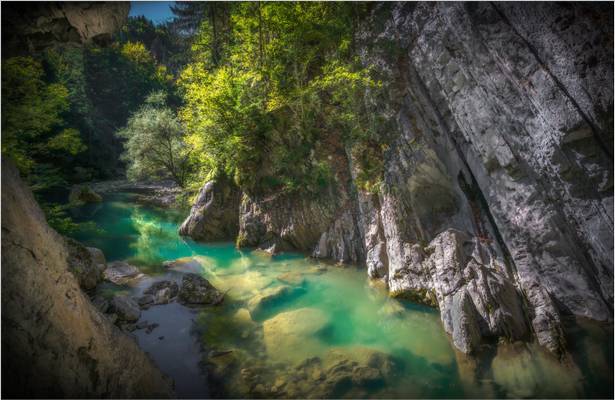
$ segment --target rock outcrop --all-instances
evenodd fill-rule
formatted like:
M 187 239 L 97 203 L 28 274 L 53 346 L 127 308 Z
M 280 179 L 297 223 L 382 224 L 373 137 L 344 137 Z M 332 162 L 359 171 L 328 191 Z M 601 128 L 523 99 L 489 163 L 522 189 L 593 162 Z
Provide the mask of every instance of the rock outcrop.
M 239 222 L 239 205 L 241 193 L 237 187 L 231 182 L 225 179 L 221 178 L 207 182 L 200 190 L 188 217 L 182 224 L 179 230 L 179 234 L 185 236 L 189 236 L 197 240 L 205 240 L 210 241 L 234 239 L 237 235 Z
M 16 168 L 3 157 L 2 164 L 2 391 L 3 397 L 63 397 L 130 398 L 139 397 L 156 398 L 173 396 L 172 384 L 154 365 L 133 339 L 118 330 L 90 301 L 80 288 L 78 279 L 69 270 L 70 249 L 62 237 L 47 225 L 44 215 L 36 203 L 30 191 L 20 179 Z
M 128 16 L 130 5 L 125 2 L 42 2 L 29 4 L 19 3 L 8 4 L 3 7 L 2 29 L 3 41 L 3 56 L 8 52 L 12 54 L 32 50 L 36 51 L 57 43 L 86 43 L 90 42 L 103 43 L 107 42 L 111 39 L 111 35 L 122 26 Z
M 382 3 L 374 6 L 372 16 L 358 36 L 364 64 L 376 69 L 382 75 L 387 99 L 375 101 L 367 93 L 365 101 L 393 126 L 383 139 L 383 177 L 378 193 L 364 193 L 354 185 L 359 172 L 351 156 L 353 149 L 330 146 L 335 183 L 318 197 L 278 195 L 256 197 L 244 194 L 240 205 L 238 245 L 259 247 L 273 252 L 293 249 L 342 262 L 365 263 L 369 277 L 385 280 L 394 295 L 408 297 L 440 308 L 444 325 L 459 350 L 472 353 L 486 337 L 536 338 L 540 344 L 557 353 L 565 350 L 565 321 L 570 316 L 612 322 L 613 318 L 613 5 L 605 3 L 536 3 L 520 5 L 513 3 Z

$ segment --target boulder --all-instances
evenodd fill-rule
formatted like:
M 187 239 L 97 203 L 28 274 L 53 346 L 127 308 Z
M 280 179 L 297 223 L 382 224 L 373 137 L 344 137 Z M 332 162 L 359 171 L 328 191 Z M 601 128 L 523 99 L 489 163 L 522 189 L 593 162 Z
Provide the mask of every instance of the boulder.
M 215 180 L 208 181 L 200 190 L 191 209 L 190 213 L 179 229 L 179 234 L 183 236 L 188 236 L 196 240 L 206 241 L 235 239 L 239 229 L 239 205 L 241 193 L 235 184 L 227 178 L 221 177 Z
M 179 291 L 178 298 L 180 302 L 187 304 L 199 304 L 214 305 L 218 304 L 223 300 L 224 294 L 218 291 L 214 286 L 210 284 L 208 280 L 196 274 L 189 273 L 184 275 L 182 279 L 181 289 Z
M 144 292 L 145 296 L 141 297 L 139 300 L 139 304 L 167 304 L 174 298 L 178 295 L 179 289 L 177 282 L 167 281 L 161 281 L 153 284 L 147 289 Z M 151 302 L 144 303 L 144 297 L 151 296 Z
M 85 290 L 91 290 L 95 288 L 98 283 L 102 281 L 102 273 L 100 264 L 100 256 L 103 252 L 98 249 L 95 249 L 97 259 L 94 258 L 90 250 L 75 240 L 64 237 L 65 243 L 68 250 L 68 258 L 67 260 L 70 270 L 75 276 L 79 282 L 80 286 Z
M 139 269 L 136 267 L 123 261 L 115 261 L 108 264 L 104 272 L 104 276 L 106 280 L 110 281 L 116 284 L 123 284 L 130 280 L 135 278 L 141 275 Z
M 137 321 L 140 317 L 141 313 L 139 306 L 135 300 L 128 296 L 123 295 L 113 297 L 110 303 L 110 312 L 117 314 L 119 320 L 129 322 L 133 322 Z
M 291 296 L 294 292 L 293 288 L 287 285 L 277 286 L 278 287 L 268 288 L 263 290 L 249 300 L 247 305 L 251 316 L 256 319 L 261 314 L 268 308 L 287 297 Z

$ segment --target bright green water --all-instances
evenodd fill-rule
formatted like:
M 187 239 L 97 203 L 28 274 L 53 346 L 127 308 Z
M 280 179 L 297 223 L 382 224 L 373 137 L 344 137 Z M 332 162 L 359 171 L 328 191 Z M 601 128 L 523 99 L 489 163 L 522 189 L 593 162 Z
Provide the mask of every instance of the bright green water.
M 182 214 L 135 205 L 128 194 L 117 194 L 106 198 L 102 204 L 84 206 L 74 212 L 77 220 L 96 222 L 101 230 L 97 232 L 83 232 L 76 237 L 88 245 L 101 248 L 109 260 L 127 259 L 152 276 L 165 275 L 165 279 L 187 271 L 202 273 L 219 290 L 228 291 L 224 304 L 216 308 L 207 308 L 197 314 L 195 325 L 207 350 L 233 351 L 232 355 L 209 360 L 210 376 L 219 378 L 214 384 L 223 385 L 211 393 L 233 396 L 255 396 L 264 388 L 267 397 L 275 396 L 275 392 L 268 391 L 280 377 L 293 380 L 292 367 L 311 356 L 326 360 L 334 353 L 352 359 L 376 350 L 390 356 L 394 365 L 392 372 L 385 376 L 385 384 L 343 393 L 347 396 L 367 397 L 612 397 L 612 333 L 604 333 L 602 329 L 584 330 L 574 338 L 575 362 L 580 368 L 563 365 L 532 345 L 504 345 L 475 362 L 455 353 L 443 329 L 437 312 L 428 308 L 390 299 L 383 288 L 367 281 L 365 271 L 350 267 L 344 268 L 320 263 L 297 254 L 287 254 L 271 257 L 255 252 L 237 251 L 231 243 L 200 244 L 180 238 L 176 233 Z M 288 286 L 287 292 L 257 308 L 253 307 L 257 296 L 269 293 L 282 286 Z M 307 320 L 302 318 L 286 326 L 285 313 L 306 309 L 319 317 Z M 262 386 L 254 390 L 255 383 L 245 383 L 241 369 L 258 369 L 257 382 Z M 165 341 L 147 351 L 158 352 L 157 362 L 177 362 L 164 354 Z M 180 376 L 183 368 L 199 368 L 194 364 L 170 368 L 170 374 Z M 181 259 L 170 269 L 162 266 L 162 261 Z M 306 392 L 279 393 L 283 397 Z M 314 320 L 321 320 L 320 325 L 313 329 Z M 281 321 L 282 325 L 273 325 L 271 321 Z M 166 309 L 159 306 L 163 316 Z

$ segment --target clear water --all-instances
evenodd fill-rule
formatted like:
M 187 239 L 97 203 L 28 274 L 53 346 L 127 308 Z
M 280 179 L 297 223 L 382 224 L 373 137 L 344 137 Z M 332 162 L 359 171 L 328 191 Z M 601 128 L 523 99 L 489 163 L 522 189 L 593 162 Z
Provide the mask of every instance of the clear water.
M 323 365 L 342 359 L 365 364 L 365 358 L 382 353 L 393 367 L 382 371 L 382 379 L 362 385 L 351 383 L 334 393 L 336 397 L 412 398 L 541 397 L 613 397 L 613 331 L 592 325 L 579 329 L 570 340 L 574 352 L 567 362 L 560 362 L 531 344 L 503 344 L 486 352 L 478 359 L 469 359 L 454 351 L 435 310 L 389 298 L 384 288 L 368 280 L 363 270 L 320 263 L 298 254 L 284 254 L 271 257 L 255 251 L 239 251 L 230 243 L 200 244 L 180 238 L 176 232 L 183 213 L 144 207 L 134 203 L 130 194 L 107 195 L 103 203 L 74 209 L 74 217 L 80 221 L 95 221 L 101 230 L 80 233 L 75 237 L 89 245 L 101 248 L 110 261 L 124 259 L 140 267 L 149 277 L 129 287 L 103 287 L 107 291 L 125 290 L 137 295 L 155 280 L 166 279 L 180 280 L 184 272 L 202 273 L 215 287 L 228 293 L 222 306 L 191 309 L 175 304 L 153 307 L 144 312 L 141 319 L 159 323 L 160 327 L 148 334 L 141 330 L 135 332 L 140 345 L 151 354 L 162 370 L 175 379 L 179 397 L 307 397 L 318 395 L 317 387 L 327 379 L 310 367 L 296 368 L 307 359 L 318 357 Z M 282 286 L 285 291 L 258 305 L 257 297 L 276 292 Z M 162 262 L 179 260 L 170 267 L 163 267 Z

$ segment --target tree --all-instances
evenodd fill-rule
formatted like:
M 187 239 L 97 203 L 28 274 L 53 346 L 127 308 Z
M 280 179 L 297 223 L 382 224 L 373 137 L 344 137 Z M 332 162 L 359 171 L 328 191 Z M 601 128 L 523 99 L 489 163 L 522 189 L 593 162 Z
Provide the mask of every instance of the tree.
M 193 61 L 185 68 L 178 81 L 184 96 L 184 105 L 179 114 L 186 127 L 187 141 L 195 147 L 194 156 L 201 178 L 223 172 L 233 177 L 238 185 L 247 192 L 296 191 L 317 193 L 331 183 L 331 149 L 358 141 L 370 141 L 378 124 L 373 124 L 363 98 L 368 88 L 374 91 L 379 85 L 358 61 L 353 44 L 358 15 L 365 14 L 366 5 L 334 2 L 243 2 L 234 4 L 230 10 L 229 37 L 221 42 L 209 19 L 203 20 L 195 37 L 199 46 L 193 45 Z M 365 164 L 370 169 L 370 186 L 376 186 L 371 176 L 378 173 L 377 163 Z M 221 49 L 222 57 L 215 57 L 215 48 Z
M 171 177 L 177 184 L 183 187 L 186 183 L 190 169 L 190 158 L 191 149 L 184 140 L 184 133 L 182 127 L 173 111 L 166 104 L 166 92 L 158 91 L 149 95 L 142 107 L 129 118 L 127 126 L 121 130 L 116 135 L 126 140 L 124 145 L 125 151 L 122 157 L 128 164 L 127 172 L 129 179 L 142 179 Z
M 14 57 L 3 62 L 2 67 L 2 153 L 11 157 L 15 162 L 22 173 L 32 182 L 32 174 L 35 169 L 46 163 L 52 163 L 65 156 L 74 156 L 85 149 L 78 131 L 65 126 L 63 115 L 69 108 L 68 89 L 60 83 L 46 83 L 42 63 L 30 57 Z M 57 166 L 62 165 L 61 161 L 56 163 Z

